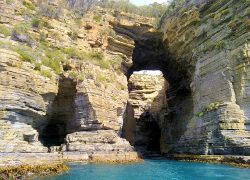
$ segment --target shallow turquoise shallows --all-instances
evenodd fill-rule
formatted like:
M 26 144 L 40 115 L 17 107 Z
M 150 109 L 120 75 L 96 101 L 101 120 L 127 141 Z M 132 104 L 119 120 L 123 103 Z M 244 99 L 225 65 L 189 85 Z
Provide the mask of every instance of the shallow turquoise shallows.
M 43 179 L 50 180 L 187 180 L 195 180 L 193 179 L 202 180 L 212 180 L 216 179 L 231 180 L 250 180 L 250 169 L 246 169 L 236 168 L 229 166 L 217 164 L 198 163 L 186 162 L 181 162 L 166 160 L 145 160 L 144 162 L 140 163 L 120 165 L 116 165 L 80 164 L 73 164 L 70 171 L 61 175 L 53 177 L 47 177 Z

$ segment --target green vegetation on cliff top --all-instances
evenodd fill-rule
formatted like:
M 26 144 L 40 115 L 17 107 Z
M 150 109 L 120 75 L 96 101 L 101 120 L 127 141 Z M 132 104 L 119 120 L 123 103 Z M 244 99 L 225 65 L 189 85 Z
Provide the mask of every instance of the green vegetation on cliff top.
M 120 68 L 122 60 L 115 58 L 112 60 L 106 59 L 103 52 L 92 50 L 85 51 L 81 49 L 73 43 L 64 47 L 55 46 L 55 43 L 59 43 L 62 39 L 60 31 L 57 30 L 50 24 L 52 19 L 56 19 L 61 22 L 64 15 L 61 8 L 71 8 L 70 12 L 76 8 L 75 5 L 80 2 L 75 0 L 75 4 L 69 0 L 65 0 L 65 2 L 56 6 L 45 2 L 40 2 L 35 5 L 31 0 L 23 0 L 22 3 L 25 7 L 15 14 L 23 17 L 24 21 L 18 23 L 11 27 L 4 25 L 0 25 L 0 33 L 6 37 L 11 36 L 11 39 L 16 41 L 18 44 L 7 41 L 1 42 L 0 45 L 3 48 L 11 49 L 20 55 L 20 59 L 23 61 L 29 62 L 33 64 L 35 70 L 40 71 L 41 74 L 47 77 L 52 77 L 52 73 L 47 69 L 41 68 L 44 66 L 49 67 L 55 74 L 59 74 L 63 71 L 62 65 L 72 59 L 78 61 L 89 62 L 99 66 L 104 69 L 108 69 L 112 68 L 116 70 L 120 71 Z M 78 33 L 76 28 L 72 26 L 71 32 L 66 33 L 72 40 L 72 42 L 76 41 L 78 37 Z M 97 14 L 93 16 L 93 20 L 97 22 L 102 22 L 102 15 Z M 105 1 L 109 4 L 107 8 L 117 8 L 117 2 Z M 108 28 L 103 33 L 106 35 L 114 36 L 114 32 Z M 93 1 L 90 7 L 82 10 L 88 10 L 96 3 Z M 81 17 L 78 15 L 75 22 L 80 22 Z M 48 31 L 49 29 L 52 39 L 48 37 Z M 78 29 L 82 25 L 78 23 Z M 126 3 L 130 3 L 124 1 L 124 8 Z M 106 6 L 104 2 L 100 5 Z M 52 40 L 56 41 L 53 44 Z
M 63 8 L 67 8 L 81 15 L 83 15 L 94 6 L 98 5 L 104 8 L 112 9 L 141 15 L 144 16 L 155 17 L 159 18 L 166 8 L 166 5 L 157 4 L 157 3 L 147 6 L 137 7 L 126 0 L 120 0 L 116 1 L 110 0 L 106 0 L 99 2 L 97 0 L 93 0 L 83 3 L 79 0 L 74 1 L 70 0 L 65 0 L 56 6 L 46 1 L 42 1 L 36 4 L 32 1 L 28 0 L 21 0 L 24 8 L 17 12 L 16 14 L 24 17 L 25 21 L 15 24 L 12 29 L 4 25 L 0 25 L 0 33 L 4 35 L 5 37 L 10 36 L 15 40 L 23 44 L 17 47 L 12 44 L 6 46 L 7 42 L 0 43 L 4 46 L 12 49 L 19 54 L 21 59 L 34 64 L 36 70 L 41 70 L 41 65 L 49 67 L 58 75 L 62 70 L 61 66 L 66 60 L 73 59 L 89 61 L 106 69 L 113 67 L 117 70 L 117 62 L 106 60 L 103 53 L 94 51 L 86 52 L 79 49 L 74 45 L 64 48 L 53 47 L 49 41 L 46 33 L 44 33 L 43 28 L 53 29 L 48 21 L 43 17 L 54 19 L 58 19 L 63 17 Z M 71 29 L 73 30 L 67 34 L 73 40 L 77 40 L 77 30 Z M 102 22 L 102 17 L 100 14 L 96 14 L 92 19 L 97 22 Z M 54 32 L 53 38 L 57 39 L 58 42 L 61 42 L 60 35 L 56 32 Z M 41 35 L 38 39 L 35 35 L 37 32 Z M 114 34 L 111 30 L 108 34 Z M 81 18 L 78 14 L 77 18 Z M 49 74 L 44 72 L 41 74 Z

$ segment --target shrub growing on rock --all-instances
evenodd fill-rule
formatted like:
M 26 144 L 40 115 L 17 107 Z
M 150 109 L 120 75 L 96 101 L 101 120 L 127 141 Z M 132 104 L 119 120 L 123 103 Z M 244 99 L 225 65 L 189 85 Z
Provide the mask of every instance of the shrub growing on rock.
M 102 17 L 103 16 L 96 14 L 98 15 L 94 15 L 93 18 L 93 20 L 99 23 L 100 21 L 101 23 Z
M 69 31 L 68 36 L 73 40 L 77 40 L 78 36 L 78 35 L 77 31 L 74 30 L 70 32 Z
M 4 35 L 6 37 L 11 35 L 11 31 L 8 29 L 10 28 L 8 28 L 4 25 L 0 25 L 0 33 Z
M 36 61 L 35 56 L 36 56 L 32 49 L 27 47 L 23 48 L 16 48 L 14 49 L 16 53 L 17 52 L 20 56 L 21 60 L 26 61 L 32 63 L 34 63 Z
M 54 70 L 55 73 L 58 74 L 61 72 L 61 62 L 64 62 L 66 58 L 62 51 L 58 50 L 57 50 L 51 49 L 53 50 L 46 50 L 45 53 L 46 56 L 42 58 L 42 64 L 48 67 L 49 67 Z
M 38 11 L 40 15 L 51 18 L 58 19 L 60 18 L 62 12 L 60 7 L 56 7 L 45 2 L 43 2 L 39 4 L 39 11 Z
M 67 48 L 64 48 L 63 51 L 66 55 L 67 53 L 68 58 L 77 59 L 82 60 L 86 58 L 86 53 L 78 49 L 71 47 Z
M 23 0 L 23 4 L 27 9 L 34 10 L 36 9 L 35 6 L 31 1 L 27 0 Z
M 95 60 L 99 60 L 99 61 L 103 60 L 104 56 L 102 52 L 98 52 L 94 51 L 93 52 L 89 52 L 88 55 L 90 59 Z
M 25 43 L 29 44 L 28 45 L 33 47 L 35 45 L 35 41 L 31 35 L 29 35 L 28 31 L 31 27 L 29 23 L 25 22 L 24 23 L 20 23 L 14 26 L 12 33 L 12 38 L 17 41 Z
M 42 69 L 40 72 L 42 76 L 50 78 L 52 77 L 52 72 L 51 74 L 50 70 L 46 69 Z
M 83 15 L 87 12 L 93 7 L 97 4 L 98 0 L 67 0 L 69 8 L 73 9 L 75 12 L 81 15 Z
M 29 23 L 24 22 L 22 23 L 16 24 L 14 27 L 13 31 L 18 34 L 26 34 L 30 28 L 31 28 Z
M 33 18 L 32 21 L 32 27 L 39 28 L 41 25 L 41 21 L 37 18 Z

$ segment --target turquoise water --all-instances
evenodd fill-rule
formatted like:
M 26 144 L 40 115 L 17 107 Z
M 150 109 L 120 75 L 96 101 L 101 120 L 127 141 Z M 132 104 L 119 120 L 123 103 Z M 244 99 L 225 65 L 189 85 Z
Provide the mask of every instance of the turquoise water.
M 216 179 L 231 180 L 250 180 L 250 169 L 245 169 L 237 168 L 229 166 L 217 164 L 199 163 L 185 162 L 181 162 L 166 160 L 145 160 L 144 162 L 140 163 L 120 165 L 111 165 L 89 164 L 72 164 L 69 172 L 54 177 L 50 177 L 44 178 L 50 180 L 187 180 L 212 180 Z

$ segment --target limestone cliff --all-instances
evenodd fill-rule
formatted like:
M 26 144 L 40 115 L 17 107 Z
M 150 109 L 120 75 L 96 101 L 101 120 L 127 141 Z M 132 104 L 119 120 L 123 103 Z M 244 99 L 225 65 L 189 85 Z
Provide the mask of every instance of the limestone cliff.
M 109 34 L 113 31 L 106 19 L 112 16 L 97 8 L 95 12 L 91 12 L 82 18 L 77 20 L 69 9 L 63 8 L 59 17 L 54 16 L 59 8 L 59 0 L 52 3 L 32 1 L 16 1 L 12 3 L 2 0 L 0 10 L 1 25 L 0 30 L 0 117 L 1 124 L 0 129 L 0 153 L 25 153 L 44 153 L 60 151 L 64 153 L 64 158 L 68 160 L 86 159 L 95 159 L 99 161 L 108 154 L 114 157 L 104 161 L 128 161 L 137 159 L 137 155 L 128 142 L 120 137 L 123 121 L 123 116 L 128 95 L 126 86 L 127 82 L 126 76 L 121 73 L 121 64 L 120 55 L 113 55 L 106 52 Z M 55 11 L 49 12 L 43 8 L 50 8 Z M 91 22 L 90 18 L 102 18 Z
M 167 103 L 164 121 L 160 128 L 162 131 L 161 152 L 170 153 L 215 154 L 226 154 L 249 155 L 249 101 L 248 84 L 249 44 L 248 40 L 249 36 L 249 1 L 183 1 L 180 7 L 176 7 L 171 11 L 167 11 L 161 22 L 160 32 L 155 31 L 150 24 L 136 23 L 141 25 L 135 26 L 125 21 L 119 21 L 113 24 L 115 31 L 134 40 L 134 49 L 132 57 L 133 64 L 128 70 L 128 78 L 136 70 L 161 70 L 169 83 L 169 87 L 166 95 Z M 133 129 L 126 128 L 125 133 L 134 133 L 138 131 Z M 143 109 L 145 98 L 139 105 L 138 109 Z M 127 112 L 132 119 L 136 112 Z M 129 139 L 133 145 L 135 140 Z M 133 91 L 131 91 L 129 96 L 133 96 Z M 138 93 L 136 98 L 141 99 Z M 137 79 L 132 82 L 137 84 Z
M 0 72 L 1 78 L 0 82 L 1 86 L 0 100 L 1 100 L 0 110 L 1 118 L 1 148 L 0 146 L 1 152 L 47 152 L 47 148 L 43 146 L 38 140 L 38 131 L 46 122 L 45 116 L 47 112 L 50 112 L 52 103 L 58 90 L 56 81 L 52 79 L 46 79 L 31 68 L 33 67 L 28 63 L 22 63 L 19 58 L 18 54 L 12 51 L 1 49 L 0 52 L 1 53 L 0 64 L 1 71 Z
M 162 21 L 161 30 L 164 34 L 163 39 L 165 47 L 175 63 L 186 71 L 188 75 L 187 81 L 189 81 L 192 95 L 190 105 L 194 107 L 187 111 L 181 118 L 189 118 L 186 122 L 185 129 L 183 133 L 173 146 L 172 152 L 202 154 L 250 154 L 249 112 L 250 108 L 249 93 L 249 18 L 249 1 L 222 0 L 218 1 L 208 0 L 210 1 L 187 1 L 182 4 L 182 8 L 178 9 L 172 14 L 166 14 Z M 185 111 L 185 106 L 182 111 Z

